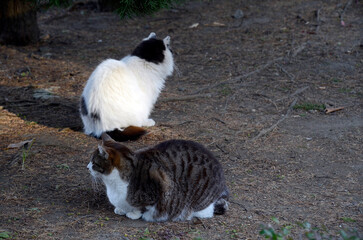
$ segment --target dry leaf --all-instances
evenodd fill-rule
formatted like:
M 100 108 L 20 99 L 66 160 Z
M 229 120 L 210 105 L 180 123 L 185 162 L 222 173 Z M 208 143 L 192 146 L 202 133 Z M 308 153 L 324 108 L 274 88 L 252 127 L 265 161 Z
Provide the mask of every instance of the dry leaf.
M 343 107 L 339 107 L 337 108 L 326 108 L 325 111 L 326 114 L 334 112 L 339 111 L 345 108 Z
M 191 28 L 195 28 L 199 26 L 199 23 L 195 23 L 191 25 L 187 28 L 193 29 Z
M 211 25 L 216 26 L 227 26 L 225 24 L 217 22 L 213 22 L 213 24 Z

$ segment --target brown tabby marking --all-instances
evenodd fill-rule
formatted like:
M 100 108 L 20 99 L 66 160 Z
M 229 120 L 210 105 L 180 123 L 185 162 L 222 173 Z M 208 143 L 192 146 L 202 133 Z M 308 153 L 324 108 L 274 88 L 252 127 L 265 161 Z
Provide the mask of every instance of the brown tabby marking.
M 113 169 L 117 169 L 121 179 L 128 183 L 126 201 L 133 207 L 140 209 L 143 213 L 147 212 L 150 207 L 155 207 L 152 221 L 175 220 L 184 220 L 189 219 L 194 216 L 192 214 L 205 209 L 213 203 L 214 208 L 212 214 L 223 214 L 228 208 L 228 190 L 226 186 L 222 168 L 220 164 L 212 154 L 200 144 L 191 141 L 177 140 L 166 141 L 146 150 L 141 150 L 133 152 L 123 145 L 111 139 L 106 133 L 101 136 L 103 140 L 102 149 L 95 151 L 92 157 L 92 169 L 104 175 L 110 174 Z

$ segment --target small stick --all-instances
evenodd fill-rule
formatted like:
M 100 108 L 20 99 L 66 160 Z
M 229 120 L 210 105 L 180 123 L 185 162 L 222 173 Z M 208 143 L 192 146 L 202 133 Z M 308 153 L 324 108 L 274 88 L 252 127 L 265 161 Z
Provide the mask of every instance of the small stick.
M 266 129 L 263 129 L 258 135 L 251 139 L 252 142 L 254 142 L 259 138 L 265 135 L 275 129 L 278 125 L 279 124 L 287 118 L 290 114 L 297 101 L 297 98 L 294 99 L 294 100 L 289 107 L 289 108 L 286 114 L 274 124 L 270 127 Z
M 240 203 L 233 201 L 230 200 L 229 202 L 237 205 L 241 207 L 241 209 L 242 207 L 244 211 L 248 212 L 247 208 L 243 205 Z
M 293 51 L 292 56 L 292 57 L 296 57 L 301 51 L 305 49 L 306 45 L 306 43 L 304 43 L 301 45 Z
M 276 63 L 276 66 L 278 66 L 282 72 L 283 72 L 290 78 L 293 83 L 295 78 L 295 77 L 296 76 L 290 73 L 286 70 L 280 65 Z
M 245 74 L 237 76 L 233 78 L 223 81 L 213 84 L 203 88 L 201 88 L 193 93 L 193 94 L 197 94 L 205 90 L 211 89 L 219 86 L 225 84 L 229 83 L 233 83 L 241 81 L 244 78 L 246 78 L 256 73 L 258 73 L 270 66 L 272 64 L 283 59 L 283 57 L 279 57 L 268 62 L 266 64 L 259 67 L 255 70 Z
M 214 117 L 210 118 L 213 119 L 223 124 L 226 124 L 224 121 L 218 118 Z
M 343 21 L 343 16 L 345 13 L 349 5 L 350 6 L 352 4 L 352 0 L 349 0 L 346 4 L 343 10 L 340 14 L 339 16 L 341 21 L 341 25 L 344 26 L 345 26 L 344 19 Z
M 292 94 L 288 96 L 286 96 L 275 101 L 280 101 L 290 97 L 293 97 L 303 92 L 309 88 L 309 86 L 306 86 L 298 89 Z
M 318 32 L 320 28 L 320 13 L 321 9 L 317 9 L 319 10 L 316 10 L 316 19 L 317 21 L 316 32 Z
M 222 149 L 217 143 L 216 146 L 218 149 L 224 153 L 228 153 L 223 149 Z
M 204 224 L 201 218 L 197 217 L 196 218 L 199 222 L 200 223 L 201 223 L 204 229 L 208 229 L 207 228 Z M 195 220 L 193 223 L 196 224 Z
M 177 97 L 164 98 L 160 99 L 160 102 L 166 102 L 183 101 L 188 101 L 193 100 L 197 98 L 208 98 L 212 97 L 212 94 L 192 94 L 194 95 L 189 95 Z

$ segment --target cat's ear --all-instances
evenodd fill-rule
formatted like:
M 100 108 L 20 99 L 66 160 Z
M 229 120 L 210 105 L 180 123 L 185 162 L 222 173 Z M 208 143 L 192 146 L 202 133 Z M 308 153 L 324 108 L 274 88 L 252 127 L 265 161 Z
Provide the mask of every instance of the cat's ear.
M 151 38 L 156 38 L 156 34 L 153 32 L 151 32 L 148 37 L 143 39 L 144 40 L 153 39 Z
M 170 36 L 168 36 L 164 38 L 163 41 L 165 45 L 169 45 L 170 43 Z
M 99 154 L 105 159 L 108 159 L 109 155 L 105 148 L 101 145 L 98 145 Z
M 102 133 L 101 138 L 103 143 L 104 145 L 104 143 L 109 141 L 114 142 L 114 140 L 106 133 Z

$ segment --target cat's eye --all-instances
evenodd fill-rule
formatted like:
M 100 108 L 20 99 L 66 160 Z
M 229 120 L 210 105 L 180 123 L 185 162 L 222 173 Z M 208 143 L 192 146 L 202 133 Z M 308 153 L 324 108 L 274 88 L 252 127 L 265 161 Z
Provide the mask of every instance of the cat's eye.
M 95 162 L 93 162 L 93 166 L 101 167 L 101 165 Z
M 101 173 L 105 172 L 104 171 L 104 170 L 99 164 L 93 163 L 92 168 L 92 169 Z

